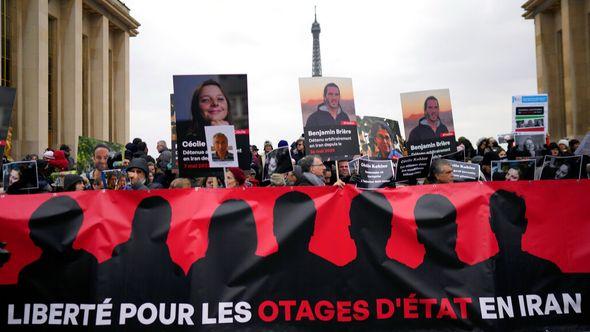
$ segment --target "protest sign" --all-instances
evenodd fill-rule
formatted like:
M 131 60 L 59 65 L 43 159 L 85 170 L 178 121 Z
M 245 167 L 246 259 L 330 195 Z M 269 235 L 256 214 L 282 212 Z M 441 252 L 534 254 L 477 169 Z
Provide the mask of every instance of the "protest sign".
M 417 154 L 432 153 L 435 157 L 448 154 L 456 151 L 456 146 L 450 94 L 449 89 L 443 89 L 404 93 L 401 94 L 401 100 L 406 140 L 406 146 L 410 155 Z
M 395 178 L 393 165 L 391 160 L 375 160 L 359 159 L 359 175 L 358 180 L 356 183 L 357 188 L 366 189 L 374 189 L 383 188 L 393 183 Z
M 454 182 L 462 182 L 475 181 L 479 180 L 480 174 L 480 166 L 479 164 L 463 162 L 450 159 L 446 159 L 450 164 L 453 171 L 453 176 Z
M 348 78 L 322 77 L 314 77 L 312 78 L 300 78 L 299 82 L 303 123 L 306 142 L 305 146 L 306 154 L 313 154 L 321 156 L 323 160 L 349 159 L 359 154 L 359 146 L 352 85 L 352 80 Z
M 116 169 L 114 170 L 108 170 L 102 171 L 101 175 L 102 185 L 102 189 L 117 190 L 124 189 L 127 184 L 128 184 L 127 175 L 125 171 L 120 169 Z
M 74 174 L 78 174 L 75 170 L 73 170 L 69 171 L 55 172 L 50 174 L 50 179 L 52 183 L 51 185 L 58 190 L 59 190 L 63 189 L 64 185 L 64 180 L 66 175 Z
M 30 190 L 39 188 L 37 161 L 18 161 L 16 162 L 9 163 L 2 165 L 3 171 L 3 183 L 4 191 L 10 193 L 17 193 L 21 191 Z
M 358 175 L 359 167 L 359 158 L 355 159 L 354 159 L 348 162 L 349 170 L 350 174 L 353 175 Z
M 177 143 L 176 120 L 176 116 L 174 108 L 174 94 L 170 94 L 170 101 L 171 123 L 171 147 L 170 149 L 171 153 L 171 157 L 172 169 L 177 170 L 178 170 L 178 162 L 176 154 L 177 152 Z
M 238 166 L 243 169 L 250 169 L 251 155 L 249 146 L 247 75 L 177 75 L 173 78 L 174 92 L 174 109 L 176 117 L 177 151 L 176 155 L 178 162 L 180 176 L 189 178 L 210 176 L 223 177 L 223 172 L 221 168 L 210 168 L 208 151 L 205 132 L 205 127 L 211 126 L 234 125 L 235 133 Z
M 545 134 L 541 133 L 516 133 L 514 136 L 516 146 L 517 146 L 516 152 L 519 157 L 527 157 L 536 159 L 541 160 L 544 155 L 544 146 L 546 142 Z
M 429 174 L 432 157 L 432 154 L 421 154 L 419 155 L 415 155 L 399 158 L 397 163 L 396 172 L 396 181 L 404 181 L 412 179 L 421 178 L 426 178 Z
M 78 136 L 78 147 L 76 164 L 78 173 L 83 174 L 87 173 L 95 169 L 95 164 L 93 160 L 95 147 L 100 144 L 107 146 L 110 150 L 107 154 L 106 158 L 112 159 L 118 154 L 119 158 L 124 152 L 126 148 L 122 145 L 117 143 L 100 140 L 94 138 L 83 136 Z M 104 165 L 105 169 L 107 164 L 105 161 Z
M 453 160 L 463 162 L 465 161 L 465 150 L 464 149 L 439 157 L 442 159 Z
M 235 132 L 234 126 L 224 125 L 218 126 L 207 126 L 204 128 L 206 137 L 208 160 L 210 167 L 238 167 L 238 162 Z
M 499 144 L 507 144 L 508 142 L 508 140 L 510 140 L 514 138 L 513 133 L 508 133 L 506 134 L 501 134 L 497 135 L 497 140 Z
M 396 159 L 403 156 L 403 139 L 401 135 L 399 125 L 397 121 L 389 119 L 370 116 L 360 117 L 357 116 L 360 149 L 362 154 L 373 159 Z
M 492 181 L 510 181 L 531 180 L 535 180 L 535 173 L 536 161 L 533 159 L 526 160 L 515 160 L 493 161 L 491 163 L 491 175 Z
M 200 190 L 144 192 L 115 191 L 33 195 L 28 199 L 8 194 L 0 200 L 0 234 L 12 256 L 0 269 L 0 330 L 137 331 L 197 330 L 267 331 L 331 331 L 354 330 L 383 331 L 401 330 L 442 331 L 468 330 L 491 331 L 589 330 L 590 262 L 588 258 L 588 207 L 573 198 L 590 196 L 590 181 L 564 181 L 540 181 L 524 185 L 505 182 L 474 184 L 410 187 L 384 191 L 361 191 L 349 185 L 341 190 L 312 187 L 216 191 Z
M 521 95 L 512 97 L 512 108 L 513 132 L 518 133 L 547 133 L 548 113 L 548 94 L 539 94 L 537 95 Z
M 264 162 L 263 169 L 263 175 L 262 177 L 263 181 L 270 181 L 271 174 L 277 173 L 284 174 L 293 171 L 293 164 L 291 159 L 290 150 L 288 146 L 284 146 L 273 150 L 267 154 Z
M 7 143 L 7 139 L 10 123 L 15 97 L 16 90 L 14 88 L 4 87 L 0 87 L 0 164 L 2 158 L 4 155 L 4 150 Z
M 571 179 L 580 179 L 582 172 L 582 156 L 553 156 L 545 155 L 540 178 L 543 179 L 552 179 L 556 180 Z

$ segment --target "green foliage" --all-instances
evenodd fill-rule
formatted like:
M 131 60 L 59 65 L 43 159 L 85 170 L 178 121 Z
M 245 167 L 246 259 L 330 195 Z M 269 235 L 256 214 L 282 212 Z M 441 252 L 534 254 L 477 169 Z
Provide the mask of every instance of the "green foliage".
M 94 148 L 97 144 L 103 144 L 109 147 L 111 151 L 110 156 L 111 156 L 118 152 L 123 153 L 125 149 L 123 145 L 116 143 L 105 141 L 99 140 L 94 138 L 83 136 L 79 136 L 78 142 L 77 163 L 77 169 L 80 174 L 87 172 L 93 169 L 93 162 L 92 160 Z

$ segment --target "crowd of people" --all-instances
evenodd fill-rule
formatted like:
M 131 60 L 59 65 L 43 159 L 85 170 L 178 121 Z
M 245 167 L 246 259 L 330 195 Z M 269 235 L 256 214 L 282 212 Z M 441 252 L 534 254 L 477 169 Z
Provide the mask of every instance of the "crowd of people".
M 263 170 L 268 154 L 275 149 L 271 141 L 264 141 L 262 154 L 256 145 L 250 145 L 251 164 L 249 169 L 230 167 L 206 177 L 188 178 L 178 176 L 178 169 L 174 167 L 173 154 L 164 140 L 158 141 L 156 148 L 158 155 L 156 159 L 150 156 L 146 142 L 137 137 L 126 145 L 124 153 L 113 151 L 106 145 L 97 144 L 92 153 L 92 169 L 82 174 L 75 172 L 76 164 L 68 145 L 62 145 L 57 149 L 48 149 L 39 155 L 29 154 L 23 160 L 36 162 L 37 168 L 36 175 L 38 185 L 33 189 L 27 188 L 24 171 L 14 167 L 5 176 L 3 192 L 10 194 L 109 189 L 137 190 L 187 188 L 195 187 L 216 188 L 299 186 L 336 186 L 342 188 L 347 184 L 355 184 L 358 180 L 358 173 L 349 168 L 349 160 L 323 161 L 321 157 L 316 155 L 306 155 L 304 138 L 300 137 L 291 144 L 284 140 L 279 141 L 277 147 L 289 148 L 293 170 L 283 173 L 265 174 Z M 554 156 L 572 156 L 580 144 L 578 139 L 563 139 L 538 146 L 526 140 L 517 145 L 512 137 L 506 137 L 506 142 L 501 144 L 493 137 L 479 139 L 474 146 L 467 138 L 461 136 L 457 141 L 457 150 L 462 153 L 462 161 L 480 165 L 482 180 L 498 180 L 492 177 L 491 166 L 493 161 L 532 159 L 542 160 L 545 155 Z M 429 177 L 408 183 L 392 182 L 389 186 L 438 183 L 449 183 L 454 181 L 451 165 L 444 157 L 432 160 Z M 102 175 L 103 171 L 118 169 L 125 175 L 113 186 L 107 185 Z M 506 171 L 505 180 L 520 180 L 518 170 L 510 170 Z M 583 174 L 590 174 L 589 156 L 583 158 Z M 558 168 L 556 177 L 562 171 Z M 5 164 L 11 161 L 3 160 Z

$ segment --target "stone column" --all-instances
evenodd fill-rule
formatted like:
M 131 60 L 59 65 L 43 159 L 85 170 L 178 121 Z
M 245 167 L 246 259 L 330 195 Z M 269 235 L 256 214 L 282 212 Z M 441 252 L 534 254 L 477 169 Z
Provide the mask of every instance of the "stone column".
M 61 50 L 61 109 L 57 110 L 61 115 L 62 129 L 58 135 L 60 142 L 70 145 L 73 149 L 73 155 L 77 150 L 78 137 L 82 132 L 82 20 L 83 15 L 82 6 L 82 0 L 62 0 L 61 5 L 61 13 L 60 28 L 61 36 L 60 40 Z
M 90 56 L 90 71 L 89 75 L 90 95 L 90 136 L 98 139 L 109 140 L 109 34 L 108 19 L 101 15 L 96 15 L 91 22 L 91 29 L 89 38 Z
M 572 0 L 561 0 L 563 44 L 564 72 L 565 78 L 564 90 L 565 94 L 565 110 L 566 132 L 564 136 L 572 137 L 577 136 L 583 136 L 587 131 L 590 117 L 588 115 L 588 106 L 590 106 L 590 97 L 587 90 L 588 82 L 588 64 L 586 60 L 587 52 L 586 48 L 587 44 L 586 29 L 586 14 L 584 1 Z
M 19 135 L 22 139 L 21 150 L 22 154 L 43 152 L 48 144 L 48 0 L 23 0 L 23 30 L 22 69 L 22 87 L 23 91 L 22 102 L 19 107 L 23 121 L 22 130 Z
M 115 119 L 114 123 L 115 127 L 115 134 L 114 141 L 123 144 L 129 141 L 130 123 L 130 100 L 129 96 L 130 92 L 129 75 L 129 36 L 128 32 L 118 31 L 113 34 L 113 63 L 114 89 L 114 111 Z

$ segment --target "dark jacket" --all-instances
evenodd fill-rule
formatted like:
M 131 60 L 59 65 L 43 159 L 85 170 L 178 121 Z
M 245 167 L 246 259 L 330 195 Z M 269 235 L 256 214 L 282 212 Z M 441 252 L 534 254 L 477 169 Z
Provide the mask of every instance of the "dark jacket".
M 322 104 L 318 106 L 316 111 L 309 116 L 306 123 L 306 127 L 330 126 L 334 126 L 339 125 L 343 121 L 350 121 L 348 115 L 343 111 L 341 107 L 339 109 L 336 118 L 333 118 L 326 107 Z
M 449 131 L 447 127 L 439 120 L 439 124 L 434 132 L 427 122 L 427 121 L 424 117 L 419 120 L 418 124 L 410 133 L 408 140 L 408 144 L 416 143 L 427 140 L 438 138 L 440 138 L 443 133 L 448 133 Z

